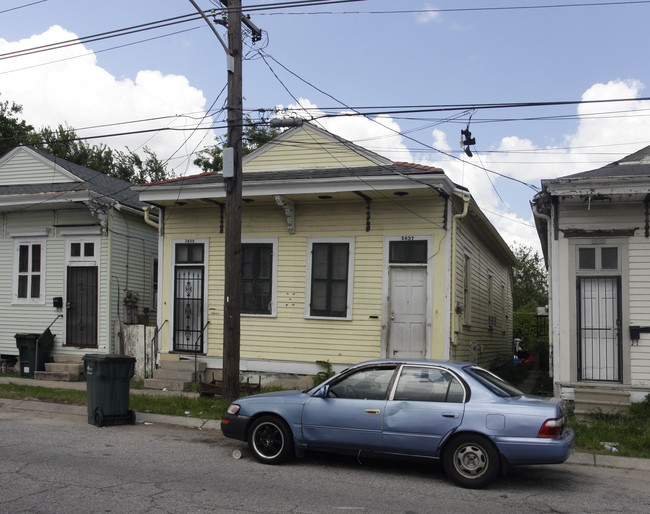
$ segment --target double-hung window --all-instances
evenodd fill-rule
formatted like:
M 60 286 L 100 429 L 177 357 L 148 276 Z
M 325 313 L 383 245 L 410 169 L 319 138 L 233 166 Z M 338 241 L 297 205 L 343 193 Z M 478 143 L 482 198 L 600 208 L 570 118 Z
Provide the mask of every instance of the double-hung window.
M 14 284 L 14 301 L 17 303 L 44 303 L 44 266 L 45 244 L 44 240 L 23 240 L 15 239 L 14 267 L 15 271 L 14 275 L 15 279 Z
M 351 273 L 353 258 L 353 240 L 347 238 L 334 240 L 310 241 L 310 273 L 308 285 L 310 289 L 308 294 L 309 302 L 308 317 L 350 318 L 351 313 L 351 294 L 352 290 Z
M 267 243 L 242 243 L 242 265 L 241 280 L 242 292 L 241 299 L 242 303 L 240 311 L 244 314 L 255 314 L 268 315 L 272 314 L 273 286 L 273 244 Z

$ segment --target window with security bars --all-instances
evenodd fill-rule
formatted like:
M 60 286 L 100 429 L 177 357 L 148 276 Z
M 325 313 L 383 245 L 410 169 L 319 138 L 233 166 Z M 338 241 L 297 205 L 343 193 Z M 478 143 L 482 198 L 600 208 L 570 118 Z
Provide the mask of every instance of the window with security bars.
M 241 299 L 241 312 L 247 314 L 259 314 L 270 315 L 272 311 L 273 253 L 273 245 L 265 243 L 244 243 L 242 247 L 242 258 L 241 281 L 242 292 Z

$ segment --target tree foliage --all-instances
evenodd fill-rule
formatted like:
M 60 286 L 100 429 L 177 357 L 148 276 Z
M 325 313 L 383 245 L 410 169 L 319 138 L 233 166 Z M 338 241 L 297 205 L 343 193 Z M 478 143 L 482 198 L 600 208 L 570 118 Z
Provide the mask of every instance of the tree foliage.
M 4 155 L 20 142 L 26 142 L 27 138 L 34 130 L 33 126 L 29 125 L 25 121 L 18 118 L 18 115 L 22 114 L 22 106 L 6 100 L 0 103 L 0 156 Z
M 242 155 L 247 155 L 256 149 L 277 136 L 280 132 L 269 127 L 258 125 L 247 116 L 244 123 L 242 147 Z M 198 166 L 205 172 L 213 172 L 221 170 L 223 166 L 223 148 L 225 145 L 225 138 L 219 137 L 216 144 L 205 148 L 199 152 L 193 163 Z
M 513 270 L 514 293 L 513 296 L 513 310 L 516 312 L 535 312 L 536 307 L 541 306 L 546 306 L 548 303 L 548 297 L 547 274 L 542 260 L 538 252 L 526 245 L 516 245 L 512 250 L 518 262 Z
M 16 146 L 22 144 L 32 146 L 54 156 L 114 177 L 137 184 L 163 180 L 173 177 L 173 172 L 167 171 L 165 163 L 159 160 L 153 151 L 147 147 L 143 148 L 144 158 L 137 153 L 127 148 L 126 152 L 113 150 L 104 144 L 94 145 L 79 139 L 73 127 L 60 125 L 55 129 L 45 127 L 38 131 L 23 120 L 19 120 L 18 115 L 22 114 L 22 106 L 6 101 L 0 103 L 0 157 Z

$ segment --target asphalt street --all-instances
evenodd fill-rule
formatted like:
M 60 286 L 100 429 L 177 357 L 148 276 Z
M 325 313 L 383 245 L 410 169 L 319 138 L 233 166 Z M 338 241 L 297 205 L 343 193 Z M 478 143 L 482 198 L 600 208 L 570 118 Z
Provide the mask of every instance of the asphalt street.
M 453 512 L 504 513 L 539 512 L 650 512 L 650 471 L 620 469 L 571 463 L 559 465 L 522 467 L 483 490 L 477 491 L 462 489 L 454 485 L 435 464 L 313 454 L 282 466 L 265 466 L 253 460 L 243 443 L 224 438 L 217 429 L 180 424 L 185 418 L 160 418 L 135 424 L 98 428 L 88 423 L 85 408 L 39 408 L 38 402 L 0 400 L 0 512 L 60 513 L 93 512 L 192 513 L 196 512 L 251 513 L 403 512 L 408 513 Z M 233 458 L 240 451 L 242 458 Z

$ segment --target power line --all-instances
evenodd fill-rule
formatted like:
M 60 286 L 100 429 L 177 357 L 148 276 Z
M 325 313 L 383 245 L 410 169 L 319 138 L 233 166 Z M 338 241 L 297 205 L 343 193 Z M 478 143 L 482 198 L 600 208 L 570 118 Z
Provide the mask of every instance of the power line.
M 2 14 L 24 8 L 38 4 L 46 2 L 48 0 L 40 0 L 25 4 L 11 8 L 0 11 L 0 14 Z
M 395 9 L 385 10 L 351 11 L 329 11 L 307 12 L 289 12 L 279 13 L 257 12 L 260 11 L 283 10 L 288 6 L 271 4 L 265 4 L 265 6 L 249 6 L 243 9 L 246 11 L 254 11 L 260 15 L 276 15 L 280 14 L 299 15 L 387 15 L 410 14 L 434 14 L 438 13 L 508 11 L 520 11 L 554 9 L 581 8 L 628 6 L 649 4 L 650 0 L 639 0 L 635 1 L 619 1 L 575 3 L 563 3 L 531 5 L 482 7 L 452 8 Z M 313 5 L 332 3 L 346 3 L 344 2 L 320 2 Z

